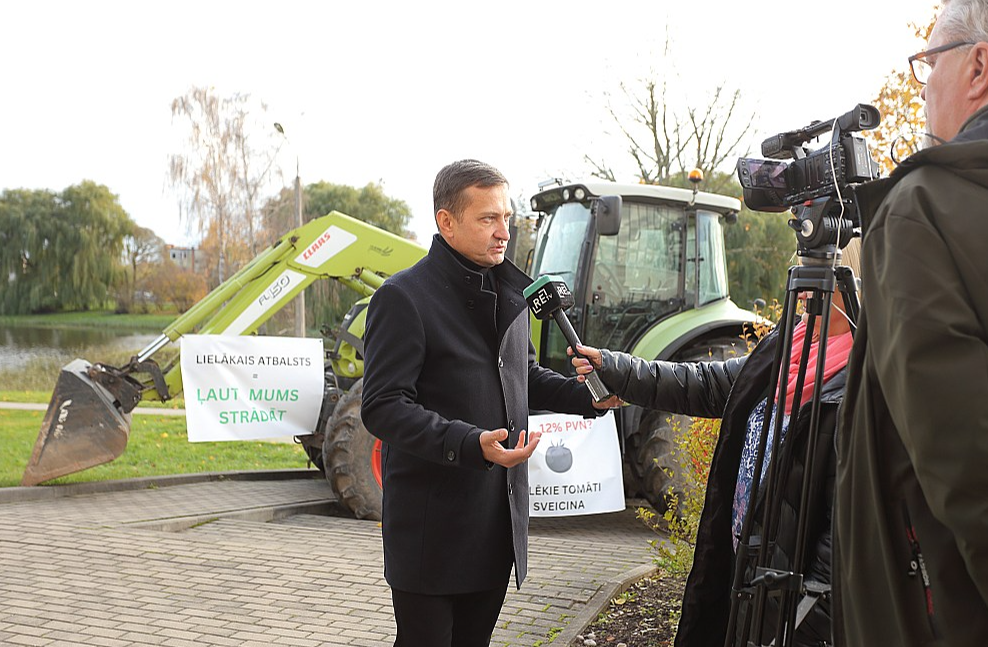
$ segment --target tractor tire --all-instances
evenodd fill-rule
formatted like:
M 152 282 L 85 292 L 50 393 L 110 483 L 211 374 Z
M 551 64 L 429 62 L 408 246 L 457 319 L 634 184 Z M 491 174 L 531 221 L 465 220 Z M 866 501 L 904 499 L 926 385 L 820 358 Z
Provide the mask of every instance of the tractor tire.
M 327 425 L 323 450 L 323 461 L 326 468 L 326 476 L 339 501 L 359 519 L 382 520 L 382 487 L 380 481 L 380 441 L 366 430 L 360 417 L 360 409 L 362 397 L 362 380 L 359 380 L 341 399 Z
M 668 510 L 670 489 L 673 494 L 681 495 L 685 481 L 678 473 L 674 452 L 678 435 L 688 431 L 693 419 L 689 416 L 656 410 L 644 410 L 637 431 L 627 439 L 626 453 L 628 457 L 626 475 L 626 493 L 635 492 L 646 499 L 658 513 Z M 695 345 L 678 354 L 674 361 L 686 362 L 695 361 L 718 361 L 745 354 L 744 342 L 738 338 L 714 338 Z
M 688 429 L 692 419 L 688 416 L 653 410 L 647 410 L 643 412 L 638 430 L 633 437 L 636 442 L 629 442 L 628 446 L 633 460 L 632 473 L 636 478 L 640 494 L 660 513 L 665 512 L 669 505 L 668 499 L 670 492 L 678 493 L 683 491 L 684 482 L 679 473 L 674 454 L 676 444 L 677 434 Z

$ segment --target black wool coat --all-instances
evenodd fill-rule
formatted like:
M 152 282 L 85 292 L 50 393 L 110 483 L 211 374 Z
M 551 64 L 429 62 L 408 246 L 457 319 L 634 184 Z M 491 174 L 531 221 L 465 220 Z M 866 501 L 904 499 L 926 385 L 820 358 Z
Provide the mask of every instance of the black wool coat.
M 366 323 L 362 419 L 367 429 L 384 442 L 382 457 L 383 481 L 383 531 L 386 580 L 396 590 L 425 594 L 457 594 L 503 587 L 513 562 L 519 588 L 527 571 L 529 500 L 527 463 L 508 469 L 485 462 L 478 442 L 481 432 L 505 427 L 510 432 L 506 444 L 512 448 L 528 425 L 529 408 L 597 416 L 586 386 L 538 366 L 530 337 L 528 306 L 521 292 L 532 280 L 507 260 L 493 269 L 497 286 L 484 285 L 484 275 L 465 266 L 437 235 L 427 256 L 416 265 L 389 278 L 370 300 Z

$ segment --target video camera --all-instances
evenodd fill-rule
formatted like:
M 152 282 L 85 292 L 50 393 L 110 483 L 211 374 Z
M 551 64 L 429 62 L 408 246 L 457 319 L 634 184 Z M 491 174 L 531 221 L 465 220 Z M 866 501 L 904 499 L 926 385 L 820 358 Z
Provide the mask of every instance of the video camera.
M 789 223 L 796 232 L 801 252 L 841 242 L 841 249 L 850 240 L 860 220 L 849 186 L 875 179 L 879 176 L 879 166 L 871 156 L 865 138 L 852 133 L 877 127 L 881 118 L 878 110 L 870 105 L 858 104 L 854 109 L 837 118 L 811 124 L 804 128 L 775 135 L 762 142 L 762 154 L 769 159 L 741 158 L 737 164 L 738 177 L 742 186 L 745 204 L 754 211 L 781 212 L 791 208 L 796 216 Z M 830 144 L 814 151 L 804 145 L 827 131 L 833 132 Z M 776 161 L 792 158 L 793 162 Z

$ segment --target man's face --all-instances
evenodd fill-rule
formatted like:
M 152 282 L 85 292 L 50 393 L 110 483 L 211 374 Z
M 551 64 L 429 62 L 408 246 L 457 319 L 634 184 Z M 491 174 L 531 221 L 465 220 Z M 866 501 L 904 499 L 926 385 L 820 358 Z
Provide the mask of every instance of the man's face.
M 932 55 L 928 60 L 932 67 L 931 75 L 920 93 L 924 100 L 928 131 L 939 138 L 948 141 L 954 138 L 967 118 L 974 111 L 966 94 L 967 88 L 965 77 L 969 63 L 970 47 L 963 46 Z M 932 49 L 958 39 L 944 34 L 934 26 L 927 49 Z
M 508 224 L 512 211 L 507 184 L 484 188 L 473 186 L 465 190 L 466 205 L 458 218 L 446 210 L 440 210 L 436 217 L 440 232 L 452 248 L 469 260 L 483 267 L 492 267 L 503 262 L 507 244 L 510 238 Z

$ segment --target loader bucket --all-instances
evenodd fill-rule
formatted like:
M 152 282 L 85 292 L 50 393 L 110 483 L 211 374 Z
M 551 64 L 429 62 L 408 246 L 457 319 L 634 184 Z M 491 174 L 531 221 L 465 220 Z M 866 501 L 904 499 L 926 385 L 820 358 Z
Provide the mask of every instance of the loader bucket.
M 130 432 L 130 415 L 120 406 L 119 399 L 93 378 L 95 368 L 83 359 L 77 359 L 64 366 L 61 371 L 21 484 L 29 486 L 114 460 L 125 450 Z

